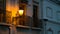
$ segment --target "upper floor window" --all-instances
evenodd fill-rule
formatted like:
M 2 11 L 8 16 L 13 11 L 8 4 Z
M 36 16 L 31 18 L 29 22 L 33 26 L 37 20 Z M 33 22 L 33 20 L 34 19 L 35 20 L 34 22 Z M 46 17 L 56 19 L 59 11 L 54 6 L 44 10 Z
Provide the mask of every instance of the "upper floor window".
M 48 18 L 52 18 L 53 16 L 53 12 L 52 8 L 48 7 L 46 7 L 46 15 Z
M 42 20 L 41 22 L 38 18 L 38 6 L 37 5 L 33 5 L 33 27 L 42 28 Z

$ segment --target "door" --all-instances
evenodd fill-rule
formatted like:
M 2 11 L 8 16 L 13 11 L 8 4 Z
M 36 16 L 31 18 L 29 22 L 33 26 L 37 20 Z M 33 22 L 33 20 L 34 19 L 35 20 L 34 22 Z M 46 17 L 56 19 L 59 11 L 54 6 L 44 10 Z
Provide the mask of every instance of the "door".
M 34 5 L 33 6 L 33 20 L 34 24 L 33 22 L 35 28 L 36 26 L 37 28 L 38 22 L 38 6 Z

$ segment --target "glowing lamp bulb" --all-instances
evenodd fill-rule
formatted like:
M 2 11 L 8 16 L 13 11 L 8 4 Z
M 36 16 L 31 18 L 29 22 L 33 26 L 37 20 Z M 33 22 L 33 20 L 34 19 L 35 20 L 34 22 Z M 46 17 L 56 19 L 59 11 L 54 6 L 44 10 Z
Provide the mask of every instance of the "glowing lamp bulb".
M 25 10 L 19 10 L 20 17 L 21 16 L 23 15 L 23 11 Z

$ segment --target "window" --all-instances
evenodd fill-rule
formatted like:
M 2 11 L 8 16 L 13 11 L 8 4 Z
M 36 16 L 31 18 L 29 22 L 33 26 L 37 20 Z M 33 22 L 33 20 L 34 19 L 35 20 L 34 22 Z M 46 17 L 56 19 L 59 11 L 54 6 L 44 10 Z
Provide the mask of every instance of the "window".
M 38 6 L 34 5 L 33 6 L 33 23 L 34 27 L 38 27 Z
M 52 8 L 48 7 L 46 9 L 46 15 L 48 18 L 52 18 L 53 16 L 53 12 Z

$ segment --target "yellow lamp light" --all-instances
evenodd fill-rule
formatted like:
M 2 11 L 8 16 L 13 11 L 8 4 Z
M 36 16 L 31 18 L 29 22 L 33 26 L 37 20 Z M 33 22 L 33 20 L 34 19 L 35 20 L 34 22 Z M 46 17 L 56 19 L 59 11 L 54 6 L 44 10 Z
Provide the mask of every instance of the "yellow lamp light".
M 20 17 L 21 16 L 22 16 L 24 12 L 23 11 L 25 10 L 19 10 Z

